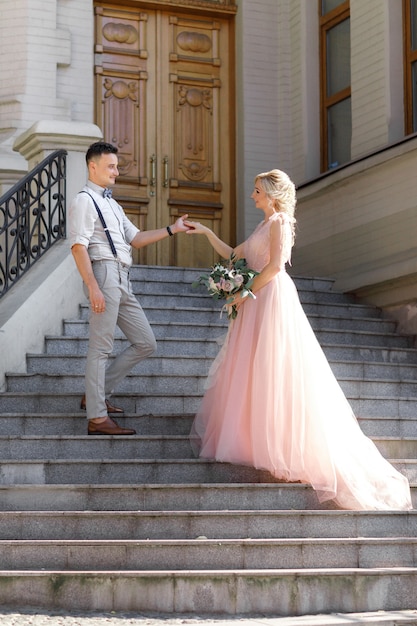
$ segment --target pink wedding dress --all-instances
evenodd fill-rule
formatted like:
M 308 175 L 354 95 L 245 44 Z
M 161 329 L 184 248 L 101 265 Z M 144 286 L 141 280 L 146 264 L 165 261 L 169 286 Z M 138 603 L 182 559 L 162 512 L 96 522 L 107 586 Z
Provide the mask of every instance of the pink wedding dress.
M 239 310 L 237 318 L 231 322 L 225 341 L 210 370 L 206 392 L 192 427 L 191 441 L 201 458 L 246 465 L 268 470 L 274 477 L 290 482 L 298 481 L 311 484 L 316 491 L 320 501 L 334 500 L 340 508 L 356 510 L 407 510 L 412 508 L 409 482 L 383 458 L 372 441 L 363 434 L 302 309 L 294 283 L 285 270 L 285 265 L 290 259 L 292 245 L 291 218 L 282 213 L 276 213 L 266 222 L 262 222 L 238 251 L 252 268 L 260 272 L 269 261 L 270 227 L 273 220 L 281 221 L 281 269 L 274 279 L 257 292 L 255 300 L 248 298 Z

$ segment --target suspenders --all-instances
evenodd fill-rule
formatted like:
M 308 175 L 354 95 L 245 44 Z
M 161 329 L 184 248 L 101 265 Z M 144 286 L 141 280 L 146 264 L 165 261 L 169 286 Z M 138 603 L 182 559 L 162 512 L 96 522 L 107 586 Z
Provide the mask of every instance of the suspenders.
M 84 190 L 79 193 L 85 193 L 89 195 L 93 202 L 106 235 L 113 255 L 115 260 L 118 264 L 119 280 L 120 285 L 122 281 L 120 266 L 123 265 L 118 258 L 116 249 L 112 238 L 101 211 L 97 203 L 91 194 Z
M 117 252 L 113 241 L 110 233 L 106 224 L 105 220 L 99 207 L 92 195 L 83 189 L 80 193 L 85 193 L 90 196 L 93 202 L 104 230 L 106 235 L 113 255 L 116 260 L 119 261 L 117 256 Z

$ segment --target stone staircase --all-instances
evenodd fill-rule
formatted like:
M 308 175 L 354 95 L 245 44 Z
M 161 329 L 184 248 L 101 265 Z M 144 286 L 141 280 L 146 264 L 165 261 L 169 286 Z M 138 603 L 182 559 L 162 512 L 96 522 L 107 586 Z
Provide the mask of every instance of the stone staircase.
M 45 338 L 45 353 L 27 355 L 27 374 L 8 374 L 8 388 L 0 397 L 0 605 L 33 606 L 87 610 L 209 614 L 216 613 L 287 616 L 417 609 L 417 513 L 336 511 L 331 505 L 320 506 L 312 489 L 308 485 L 278 483 L 267 472 L 193 458 L 188 439 L 192 417 L 197 408 L 210 362 L 218 350 L 217 338 L 225 333 L 227 320 L 219 318 L 219 306 L 204 293 L 190 287 L 200 270 L 172 268 L 136 267 L 132 269 L 133 286 L 151 322 L 158 341 L 158 354 L 136 367 L 113 396 L 127 410 L 120 423 L 135 426 L 137 437 L 87 437 L 85 416 L 80 410 L 88 332 L 86 306 L 81 306 L 79 319 L 64 321 L 62 336 Z M 394 323 L 382 318 L 380 311 L 332 291 L 332 281 L 320 279 L 296 279 L 301 300 L 318 337 L 365 433 L 373 438 L 384 455 L 417 485 L 417 354 L 413 338 L 396 335 Z M 123 336 L 117 335 L 115 350 L 123 346 Z

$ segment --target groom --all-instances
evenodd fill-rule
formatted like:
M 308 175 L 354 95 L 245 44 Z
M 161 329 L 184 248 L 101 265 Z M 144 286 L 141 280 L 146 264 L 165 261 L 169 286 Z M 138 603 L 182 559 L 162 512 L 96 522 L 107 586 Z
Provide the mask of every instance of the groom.
M 189 229 L 184 223 L 187 215 L 178 218 L 172 226 L 141 232 L 126 216 L 122 207 L 111 197 L 111 190 L 119 174 L 117 148 L 111 144 L 99 141 L 91 145 L 86 154 L 88 180 L 82 191 L 73 199 L 69 211 L 69 234 L 71 250 L 84 284 L 84 289 L 90 303 L 89 332 L 89 341 L 85 377 L 85 395 L 81 402 L 81 408 L 86 409 L 89 435 L 134 435 L 136 430 L 121 427 L 108 414 L 123 413 L 123 409 L 112 405 L 109 398 L 115 387 L 139 361 L 154 353 L 156 346 L 155 338 L 145 314 L 132 292 L 129 277 L 129 269 L 132 263 L 131 247 L 138 249 Z M 130 343 L 107 368 L 107 360 L 113 349 L 115 326 L 120 327 Z

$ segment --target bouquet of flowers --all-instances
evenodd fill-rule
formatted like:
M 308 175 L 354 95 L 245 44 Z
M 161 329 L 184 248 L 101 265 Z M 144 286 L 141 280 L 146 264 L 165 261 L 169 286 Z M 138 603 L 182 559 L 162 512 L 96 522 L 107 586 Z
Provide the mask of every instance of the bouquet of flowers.
M 210 273 L 201 275 L 197 281 L 193 282 L 192 286 L 196 287 L 200 285 L 204 285 L 212 297 L 219 300 L 223 299 L 227 301 L 222 310 L 226 309 L 229 319 L 235 319 L 237 315 L 237 306 L 230 304 L 234 294 L 240 292 L 243 298 L 247 297 L 256 298 L 251 289 L 254 279 L 258 272 L 249 268 L 245 258 L 237 259 L 232 255 L 228 261 L 216 263 L 211 269 Z

